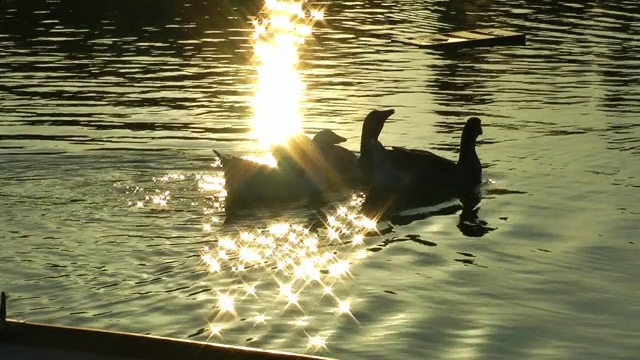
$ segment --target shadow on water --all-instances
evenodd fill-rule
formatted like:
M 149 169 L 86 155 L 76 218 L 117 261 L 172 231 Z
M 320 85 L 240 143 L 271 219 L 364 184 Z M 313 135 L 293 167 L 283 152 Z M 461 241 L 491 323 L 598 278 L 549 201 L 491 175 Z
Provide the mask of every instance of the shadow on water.
M 201 133 L 234 134 L 242 134 L 250 131 L 250 127 L 212 127 L 193 125 L 186 123 L 174 122 L 176 123 L 166 122 L 161 123 L 133 121 L 127 122 L 118 122 L 114 121 L 106 123 L 98 120 L 93 121 L 89 120 L 84 120 L 67 119 L 63 120 L 23 120 L 20 125 L 33 126 L 40 125 L 66 127 L 81 127 L 94 130 L 127 130 L 136 132 L 147 131 L 179 131 Z M 61 113 L 59 117 L 70 117 L 74 114 L 67 114 Z
M 624 2 L 617 6 L 606 2 L 601 5 L 604 10 L 611 13 L 620 11 L 621 6 L 627 11 L 618 13 L 622 21 L 616 22 L 603 22 L 599 24 L 602 31 L 609 31 L 626 36 L 608 39 L 611 50 L 601 55 L 609 66 L 601 70 L 605 92 L 603 96 L 601 105 L 603 110 L 611 112 L 639 112 L 638 107 L 628 106 L 631 102 L 640 100 L 640 70 L 637 66 L 637 55 L 640 51 L 640 41 L 637 40 L 640 32 L 633 24 L 637 21 L 637 16 L 640 6 L 637 2 L 633 2 L 634 6 L 630 3 L 625 6 Z M 635 69 L 637 76 L 629 76 L 629 69 Z
M 411 214 L 395 214 L 388 219 L 394 225 L 407 225 L 413 222 L 422 220 L 436 216 L 444 216 L 453 215 L 459 212 L 459 218 L 457 226 L 462 234 L 469 237 L 481 237 L 496 229 L 489 226 L 487 222 L 479 217 L 481 194 L 475 192 L 471 192 L 459 197 L 460 203 L 449 205 L 432 210 L 428 209 L 416 212 L 412 211 Z M 411 208 L 415 208 L 415 204 L 410 206 L 407 204 L 407 209 Z M 431 206 L 436 204 L 424 204 L 421 206 Z
M 368 251 L 374 252 L 378 252 L 382 250 L 386 247 L 392 244 L 410 241 L 415 243 L 429 247 L 434 247 L 438 245 L 434 242 L 423 239 L 418 235 L 411 234 L 404 237 L 394 237 L 384 240 L 380 243 L 368 249 Z
M 446 216 L 453 215 L 459 212 L 458 228 L 463 235 L 471 237 L 480 237 L 495 229 L 479 217 L 480 203 L 483 194 L 477 189 L 468 189 L 456 197 L 452 198 L 409 196 L 395 197 L 392 193 L 368 192 L 362 208 L 364 214 L 382 220 L 386 220 L 395 226 L 401 226 L 436 216 Z M 450 203 L 459 199 L 459 203 Z
M 434 73 L 427 86 L 436 94 L 435 100 L 438 107 L 434 112 L 445 117 L 467 117 L 473 115 L 464 109 L 474 105 L 487 105 L 493 103 L 492 90 L 487 86 L 487 82 L 500 76 L 498 72 L 492 70 L 486 66 L 486 49 L 474 50 L 460 50 L 436 52 L 433 54 L 441 57 L 443 61 L 434 63 L 430 68 Z M 456 0 L 435 1 L 433 10 L 437 15 L 439 26 L 437 32 L 446 32 L 486 27 L 486 19 L 484 14 L 491 9 L 494 1 L 490 0 L 464 1 Z
M 433 10 L 437 15 L 439 27 L 437 31 L 442 32 L 471 29 L 486 25 L 487 19 L 485 14 L 491 11 L 491 9 L 495 4 L 495 0 L 474 0 L 470 1 L 464 0 L 442 0 L 433 2 Z

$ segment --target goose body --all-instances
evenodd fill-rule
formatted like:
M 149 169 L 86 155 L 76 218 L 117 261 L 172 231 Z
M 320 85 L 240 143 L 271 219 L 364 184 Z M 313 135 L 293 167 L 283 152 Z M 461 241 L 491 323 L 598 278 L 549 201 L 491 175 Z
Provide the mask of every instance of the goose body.
M 214 150 L 222 163 L 225 179 L 225 188 L 227 192 L 226 206 L 229 211 L 238 208 L 272 204 L 284 201 L 288 201 L 306 198 L 314 189 L 313 184 L 306 178 L 301 170 L 294 167 L 275 167 L 239 157 L 220 153 Z
M 338 145 L 347 140 L 331 130 L 326 129 L 318 132 L 312 139 L 302 135 L 294 136 L 285 144 L 275 148 L 274 153 L 279 167 L 291 165 L 302 170 L 306 176 L 313 181 L 321 192 L 332 192 L 354 187 L 360 184 L 362 177 L 358 164 L 357 156 L 350 150 Z M 288 164 L 291 160 L 295 164 Z
M 301 134 L 293 136 L 284 144 L 273 146 L 271 151 L 278 165 L 274 167 L 239 157 L 220 153 L 214 150 L 221 161 L 224 172 L 227 195 L 227 208 L 249 207 L 259 205 L 271 205 L 277 203 L 299 200 L 306 200 L 312 196 L 341 189 L 361 180 L 356 154 L 336 144 L 347 140 L 330 130 L 321 130 L 313 139 Z
M 335 189 L 348 188 L 358 186 L 362 181 L 362 174 L 358 165 L 358 159 L 355 153 L 337 144 L 345 142 L 346 138 L 339 136 L 332 131 L 326 129 L 320 131 L 313 137 L 313 141 L 323 163 L 324 170 L 328 177 L 328 184 L 330 188 Z

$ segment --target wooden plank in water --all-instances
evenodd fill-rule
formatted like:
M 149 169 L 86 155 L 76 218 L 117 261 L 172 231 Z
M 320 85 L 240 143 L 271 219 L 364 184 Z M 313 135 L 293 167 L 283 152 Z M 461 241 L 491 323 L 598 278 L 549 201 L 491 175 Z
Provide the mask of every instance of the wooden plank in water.
M 503 29 L 491 28 L 479 29 L 427 35 L 416 36 L 412 37 L 393 37 L 393 41 L 416 46 L 423 48 L 442 49 L 442 50 L 481 47 L 524 45 L 526 44 L 526 36 L 525 34 Z

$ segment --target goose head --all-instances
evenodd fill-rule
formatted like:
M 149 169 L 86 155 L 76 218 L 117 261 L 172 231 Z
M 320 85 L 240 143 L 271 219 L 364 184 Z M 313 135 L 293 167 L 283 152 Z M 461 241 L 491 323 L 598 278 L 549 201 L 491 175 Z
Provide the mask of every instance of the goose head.
M 481 120 L 477 117 L 472 117 L 467 120 L 463 129 L 461 138 L 460 147 L 460 159 L 471 157 L 475 156 L 475 147 L 477 138 L 483 133 L 481 124 Z
M 478 136 L 483 134 L 483 132 L 481 124 L 481 120 L 477 117 L 470 117 L 466 122 L 462 132 L 462 139 L 467 141 L 471 141 L 475 142 Z
M 347 139 L 343 137 L 338 135 L 330 129 L 324 129 L 315 134 L 312 140 L 315 144 L 324 145 L 334 145 L 345 142 Z
M 396 112 L 394 109 L 388 109 L 386 110 L 374 110 L 369 113 L 365 118 L 363 124 L 361 136 L 360 150 L 361 154 L 362 154 L 372 140 L 377 140 L 384 126 L 385 121 Z

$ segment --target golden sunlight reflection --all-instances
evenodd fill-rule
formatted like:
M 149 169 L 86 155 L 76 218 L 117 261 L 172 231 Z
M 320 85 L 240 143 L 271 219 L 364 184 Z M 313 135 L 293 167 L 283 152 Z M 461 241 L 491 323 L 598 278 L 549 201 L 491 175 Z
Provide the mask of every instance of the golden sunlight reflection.
M 196 179 L 198 182 L 198 187 L 203 191 L 211 191 L 219 193 L 225 192 L 225 188 L 224 177 L 219 176 L 207 175 L 196 175 Z
M 338 313 L 347 315 L 355 321 L 358 322 L 354 315 L 352 314 L 351 309 L 351 302 L 352 302 L 351 298 L 349 298 L 343 301 L 338 300 Z
M 364 241 L 364 236 L 361 234 L 356 234 L 353 238 L 353 244 L 356 245 L 362 244 Z
M 286 141 L 289 137 L 302 131 L 302 117 L 301 108 L 305 87 L 298 68 L 298 52 L 306 37 L 311 36 L 313 23 L 324 19 L 322 9 L 303 9 L 303 1 L 266 0 L 262 14 L 253 20 L 254 58 L 257 74 L 254 86 L 253 106 L 254 114 L 252 120 L 253 135 L 264 148 Z
M 209 337 L 213 336 L 217 336 L 221 338 L 222 338 L 222 336 L 221 332 L 223 329 L 221 326 L 213 324 L 209 324 L 209 329 L 210 333 Z
M 325 338 L 318 335 L 314 336 L 309 336 L 309 341 L 307 347 L 307 348 L 313 350 L 311 351 L 327 350 L 326 342 Z
M 350 314 L 350 300 L 348 299 L 344 301 L 339 301 L 339 312 L 345 314 Z
M 262 156 L 249 155 L 245 155 L 241 157 L 243 158 L 254 162 L 262 164 L 267 165 L 274 168 L 277 167 L 277 161 L 274 156 L 270 153 L 267 153 Z
M 349 274 L 349 262 L 347 261 L 340 261 L 338 262 L 333 264 L 329 266 L 329 274 L 334 277 L 340 277 L 344 275 Z
M 213 317 L 219 324 L 222 320 L 235 322 L 239 318 L 252 319 L 253 325 L 271 322 L 283 316 L 302 315 L 302 319 L 294 325 L 304 331 L 312 327 L 316 329 L 324 324 L 312 323 L 315 312 L 334 312 L 337 317 L 355 318 L 352 312 L 353 298 L 350 293 L 354 276 L 354 264 L 367 255 L 365 234 L 370 233 L 369 219 L 360 213 L 358 207 L 347 205 L 325 215 L 324 227 L 316 228 L 312 231 L 305 225 L 281 221 L 264 226 L 247 229 L 238 229 L 236 235 L 214 236 L 213 246 L 203 248 L 199 256 L 207 271 L 221 281 L 229 284 L 216 290 L 216 305 Z M 315 351 L 326 349 L 326 337 L 309 337 L 309 348 Z M 280 309 L 274 312 L 273 305 Z
M 254 318 L 255 323 L 258 324 L 266 324 L 266 315 L 264 314 L 257 314 Z
M 255 285 L 246 285 L 245 290 L 246 288 L 246 295 L 252 295 L 257 298 L 256 292 L 256 288 Z
M 218 305 L 220 309 L 221 312 L 224 312 L 235 313 L 234 305 L 235 301 L 234 297 L 230 296 L 227 294 L 221 294 L 219 297 L 219 301 Z
M 296 293 L 292 293 L 288 295 L 288 303 L 286 307 L 285 305 L 285 310 L 287 306 L 288 308 L 288 305 L 295 305 L 299 307 L 298 300 L 298 294 Z
M 143 200 L 129 200 L 128 203 L 129 206 L 134 206 L 138 208 L 142 208 L 147 206 L 151 206 L 157 209 L 166 209 L 168 202 L 170 199 L 170 191 L 165 191 L 156 190 L 152 195 L 146 195 Z M 135 193 L 144 191 L 144 189 L 136 187 L 132 192 Z M 156 179 L 154 177 L 154 181 L 161 181 Z

